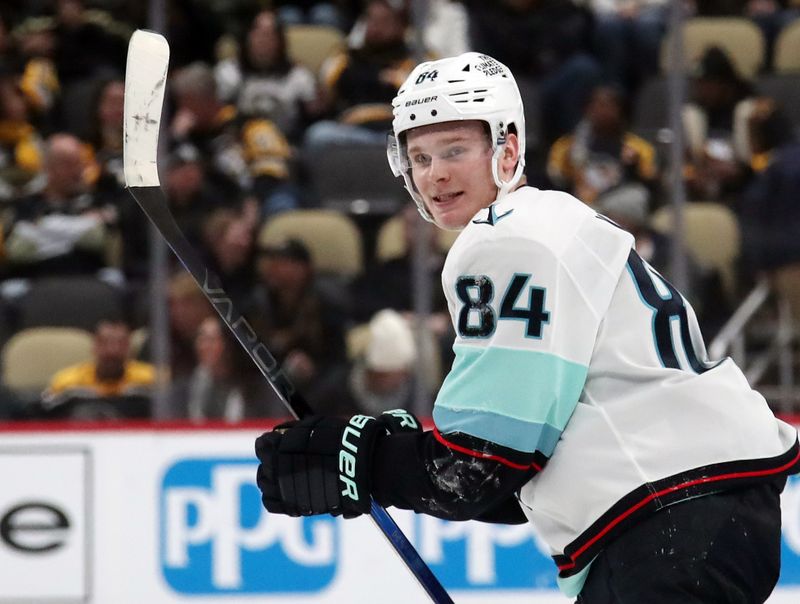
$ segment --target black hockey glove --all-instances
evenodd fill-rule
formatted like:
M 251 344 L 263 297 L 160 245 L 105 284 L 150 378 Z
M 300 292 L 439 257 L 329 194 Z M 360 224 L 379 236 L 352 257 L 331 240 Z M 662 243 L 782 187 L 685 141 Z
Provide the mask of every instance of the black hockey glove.
M 315 416 L 278 425 L 273 431 L 265 433 L 256 440 L 256 454 L 260 461 L 257 473 L 257 484 L 262 493 L 262 503 L 269 512 L 297 516 L 307 516 L 327 513 L 352 518 L 370 511 L 370 478 L 372 453 L 378 439 L 393 433 L 421 431 L 419 421 L 411 414 L 402 410 L 385 412 L 377 419 L 370 416 L 356 415 L 347 420 L 335 417 Z

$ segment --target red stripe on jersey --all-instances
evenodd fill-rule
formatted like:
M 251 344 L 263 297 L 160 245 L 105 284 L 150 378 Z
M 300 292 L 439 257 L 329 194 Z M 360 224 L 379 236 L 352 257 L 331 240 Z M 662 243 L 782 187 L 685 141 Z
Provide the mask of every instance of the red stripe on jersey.
M 533 468 L 537 471 L 541 471 L 542 467 L 534 462 L 527 464 L 518 464 L 500 456 L 477 451 L 463 447 L 451 442 L 444 438 L 435 426 L 433 432 L 435 438 L 442 444 L 448 448 L 473 457 L 495 461 L 517 470 L 526 470 Z
M 581 547 L 569 556 L 572 562 L 557 566 L 560 571 L 574 568 L 576 564 L 575 559 L 578 557 L 619 523 L 636 511 L 657 497 L 685 488 L 701 484 L 705 484 L 723 480 L 766 476 L 780 473 L 787 470 L 800 460 L 800 448 L 793 459 L 780 467 L 766 470 L 730 473 L 717 476 L 700 478 L 666 488 L 656 493 L 651 494 L 618 516 Z

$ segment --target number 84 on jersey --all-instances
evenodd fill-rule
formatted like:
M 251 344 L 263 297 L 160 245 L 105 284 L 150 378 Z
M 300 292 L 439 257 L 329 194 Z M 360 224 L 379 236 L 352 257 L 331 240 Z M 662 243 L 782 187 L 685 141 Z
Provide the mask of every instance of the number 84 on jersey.
M 496 287 L 487 275 L 461 275 L 456 282 L 456 293 L 462 304 L 458 316 L 457 327 L 459 335 L 464 338 L 487 338 L 493 334 L 499 320 L 514 320 L 523 322 L 525 327 L 525 337 L 541 339 L 545 326 L 550 322 L 550 313 L 545 308 L 546 292 L 544 288 L 528 285 L 531 278 L 531 274 L 515 273 L 511 279 L 502 297 L 498 308 L 493 304 Z

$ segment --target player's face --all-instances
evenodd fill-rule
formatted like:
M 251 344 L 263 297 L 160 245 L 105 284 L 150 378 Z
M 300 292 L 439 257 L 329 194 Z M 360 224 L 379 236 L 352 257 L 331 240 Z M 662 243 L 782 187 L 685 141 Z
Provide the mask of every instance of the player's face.
M 407 133 L 407 153 L 414 183 L 435 223 L 444 229 L 462 229 L 477 212 L 491 204 L 498 193 L 491 171 L 492 149 L 482 122 L 475 121 L 442 123 L 413 129 Z

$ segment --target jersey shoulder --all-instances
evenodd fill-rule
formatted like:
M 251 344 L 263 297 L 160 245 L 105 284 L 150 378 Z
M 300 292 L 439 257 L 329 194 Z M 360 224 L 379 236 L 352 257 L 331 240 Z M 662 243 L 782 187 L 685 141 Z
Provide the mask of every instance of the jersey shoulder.
M 517 190 L 477 213 L 457 238 L 448 255 L 448 264 L 455 265 L 469 264 L 469 259 L 480 249 L 482 254 L 489 254 L 488 262 L 492 262 L 493 251 L 497 252 L 506 260 L 516 252 L 523 254 L 534 252 L 545 256 L 562 257 L 580 231 L 593 228 L 608 229 L 610 224 L 602 224 L 595 211 L 571 195 L 560 191 L 538 189 L 526 186 Z
M 552 247 L 558 247 L 558 243 L 575 230 L 577 224 L 596 215 L 595 211 L 568 193 L 552 190 L 541 190 L 531 187 L 522 187 L 482 210 L 473 218 L 464 230 L 467 239 L 493 239 L 501 237 L 520 237 L 538 241 Z

